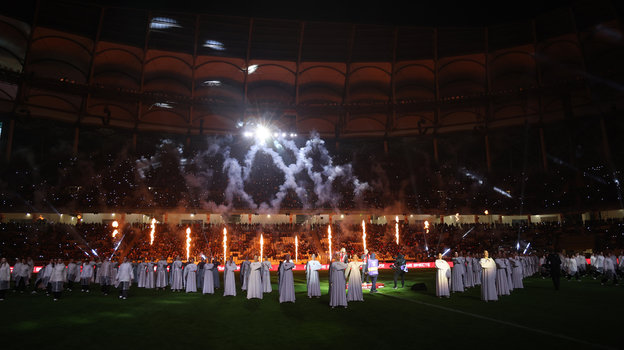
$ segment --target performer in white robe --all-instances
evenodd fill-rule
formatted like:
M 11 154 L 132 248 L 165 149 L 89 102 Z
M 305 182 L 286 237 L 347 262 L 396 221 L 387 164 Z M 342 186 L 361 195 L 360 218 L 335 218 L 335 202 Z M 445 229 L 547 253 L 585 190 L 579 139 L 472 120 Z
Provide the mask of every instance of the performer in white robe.
M 464 277 L 465 273 L 464 258 L 459 256 L 458 252 L 455 252 L 453 259 L 452 257 L 453 267 L 451 273 L 451 288 L 452 292 L 464 292 Z
M 513 291 L 513 287 L 512 268 L 511 262 L 509 258 L 510 257 L 507 257 L 503 259 L 505 264 L 506 270 L 506 276 L 507 274 L 509 292 Z
M 267 259 L 261 262 L 262 266 L 262 275 L 263 293 L 271 293 L 272 291 L 271 279 L 270 274 L 270 270 L 272 267 L 271 262 Z
M 146 266 L 147 262 L 140 261 L 137 267 L 137 280 L 138 286 L 139 288 L 143 288 L 145 287 L 146 277 L 147 277 L 146 272 Z
M 116 280 L 120 289 L 120 293 L 119 298 L 125 300 L 126 300 L 128 296 L 128 292 L 132 282 L 133 278 L 133 269 L 132 264 L 128 261 L 127 257 L 124 257 L 123 262 L 119 265 L 116 277 Z
M 464 284 L 465 288 L 469 288 L 474 287 L 473 264 L 473 260 L 471 256 L 467 255 L 465 259 L 465 265 Z
M 479 265 L 482 269 L 481 278 L 481 299 L 485 301 L 497 301 L 498 299 L 496 287 L 496 264 L 494 260 L 490 258 L 487 249 L 484 253 L 484 258 L 480 259 Z
M 167 285 L 167 263 L 166 259 L 165 259 L 161 257 L 157 264 L 156 279 L 156 288 L 161 289 L 165 289 Z
M 21 275 L 22 267 L 22 260 L 20 259 L 16 259 L 16 261 L 14 265 L 13 264 L 12 278 L 15 282 L 14 291 L 16 291 L 21 288 L 22 289 L 26 288 L 25 287 L 25 280 L 24 282 Z
M 114 277 L 113 272 L 111 261 L 106 258 L 101 264 L 98 270 L 98 277 L 101 286 L 101 290 L 104 295 L 108 295 L 110 287 L 113 282 Z
M 330 306 L 333 308 L 337 306 L 342 306 L 347 307 L 347 301 L 345 292 L 346 286 L 346 282 L 344 272 L 347 268 L 347 264 L 341 261 L 339 253 L 335 253 L 333 261 L 330 266 L 330 272 L 331 276 L 330 281 Z
M 153 289 L 156 287 L 156 283 L 155 264 L 153 261 L 148 261 L 146 264 L 145 275 L 146 273 L 145 282 L 145 288 L 148 289 Z
M 22 293 L 25 291 L 27 284 L 29 286 L 30 266 L 25 259 L 21 259 L 21 262 L 18 268 L 14 268 L 13 274 L 17 277 L 16 280 L 16 284 L 15 288 Z
M 194 258 L 190 258 L 189 263 L 185 266 L 184 271 L 184 285 L 186 289 L 186 293 L 192 293 L 197 292 L 197 279 L 196 275 L 197 271 L 197 266 L 194 262 Z
M 172 263 L 171 268 L 172 271 L 170 273 L 172 277 L 171 286 L 171 290 L 175 292 L 176 291 L 180 291 L 184 288 L 183 273 L 183 265 L 181 260 L 179 256 L 177 256 L 176 260 Z
M 480 260 L 475 257 L 473 257 L 472 266 L 473 264 L 473 282 L 474 286 L 481 285 L 482 279 L 482 267 L 480 264 Z
M 68 264 L 67 267 L 67 289 L 68 291 L 72 291 L 73 285 L 76 279 L 77 275 L 79 275 L 79 266 L 75 263 L 73 259 L 70 259 Z
M 82 265 L 82 268 L 80 276 L 81 280 L 81 291 L 84 292 L 89 292 L 90 288 L 90 284 L 93 277 L 94 270 L 92 266 L 89 262 L 85 261 Z
M 434 262 L 437 270 L 436 277 L 436 297 L 450 297 L 449 284 L 449 280 L 451 277 L 450 265 L 442 257 L 442 253 L 438 253 L 438 259 Z
M 508 281 L 504 259 L 499 257 L 495 259 L 496 269 L 496 290 L 498 296 L 506 295 L 510 295 L 509 287 L 508 285 Z
M 214 294 L 213 269 L 216 269 L 215 265 L 210 262 L 212 260 L 209 260 L 204 264 L 203 269 L 203 276 L 204 274 L 202 292 L 204 294 Z
M 319 275 L 318 272 L 322 267 L 319 261 L 315 260 L 316 256 L 315 254 L 312 254 L 311 259 L 306 265 L 306 274 L 308 297 L 310 298 L 315 297 L 319 298 L 321 296 Z
M 239 274 L 241 285 L 241 290 L 247 290 L 247 281 L 249 277 L 249 273 L 250 261 L 246 258 L 242 263 L 240 269 L 240 276 Z
M 52 292 L 54 296 L 54 301 L 58 301 L 60 299 L 63 289 L 64 284 L 67 278 L 66 267 L 61 259 L 57 259 L 56 264 L 55 264 L 51 274 L 50 281 L 52 288 Z
M 295 266 L 290 257 L 290 254 L 287 254 L 285 259 L 280 268 L 279 283 L 279 303 L 288 302 L 295 302 L 295 296 L 294 283 L 293 270 Z
M 618 284 L 617 277 L 615 269 L 615 265 L 613 263 L 612 259 L 606 258 L 603 261 L 603 276 L 601 280 L 601 285 L 603 285 L 610 280 L 613 280 L 613 284 L 616 285 Z
M 345 270 L 345 279 L 348 280 L 347 302 L 354 301 L 363 301 L 361 274 L 360 269 L 362 262 L 358 260 L 356 253 L 352 257 L 352 261 L 347 264 L 347 268 Z
M 257 256 L 255 256 L 254 261 L 250 263 L 249 268 L 249 275 L 247 279 L 247 299 L 257 298 L 262 300 L 263 296 L 262 271 L 262 264 L 259 260 Z
M 585 256 L 577 253 L 575 257 L 579 274 L 580 275 L 585 275 L 587 266 L 587 262 Z M 622 259 L 620 259 L 620 263 L 622 263 Z
M 4 256 L 0 261 L 0 301 L 4 301 L 6 293 L 6 291 L 10 289 L 10 285 L 11 273 L 10 266 Z
M 224 276 L 224 296 L 236 296 L 236 292 L 235 277 L 234 272 L 238 266 L 234 263 L 232 255 L 225 265 Z
M 570 280 L 573 276 L 578 281 L 580 281 L 577 264 L 576 261 L 577 261 L 574 256 L 570 255 L 566 260 L 566 268 L 568 276 L 568 280 Z
M 214 264 L 213 275 L 213 279 L 214 287 L 215 289 L 220 288 L 220 275 L 218 267 L 219 265 L 219 259 L 216 257 L 214 257 L 212 261 L 213 266 Z
M 51 291 L 51 286 L 49 282 L 53 269 L 54 265 L 54 261 L 55 260 L 51 259 L 43 271 L 43 275 L 41 285 L 45 290 L 48 296 Z M 22 274 L 20 270 L 21 270 L 22 265 L 20 265 L 20 266 L 17 270 L 14 266 L 14 274 L 18 274 L 20 277 Z M 90 283 L 91 282 L 93 281 L 93 275 L 91 275 Z M 91 269 L 91 270 L 93 274 L 93 269 Z
M 523 276 L 524 276 L 522 264 L 520 259 L 517 255 L 512 259 L 510 261 L 512 265 L 512 271 L 513 285 L 514 289 L 523 289 Z

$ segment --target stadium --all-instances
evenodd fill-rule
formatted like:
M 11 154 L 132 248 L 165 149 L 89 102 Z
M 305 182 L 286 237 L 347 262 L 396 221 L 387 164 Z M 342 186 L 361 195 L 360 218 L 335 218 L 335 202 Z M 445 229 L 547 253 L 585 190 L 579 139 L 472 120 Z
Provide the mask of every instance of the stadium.
M 622 197 L 624 50 L 621 3 L 612 0 L 509 4 L 485 3 L 480 6 L 444 1 L 435 4 L 363 3 L 274 4 L 73 0 L 27 0 L 0 9 L 0 258 L 5 258 L 12 271 L 0 309 L 12 316 L 0 334 L 16 334 L 24 346 L 74 347 L 104 335 L 93 347 L 128 346 L 138 336 L 151 347 L 206 346 L 216 347 L 301 348 L 357 345 L 382 347 L 430 345 L 529 347 L 562 346 L 618 348 L 623 344 L 616 333 L 617 313 L 604 313 L 605 323 L 578 324 L 617 305 L 623 291 L 616 281 L 624 274 L 624 202 Z M 271 262 L 272 292 L 260 300 L 223 296 L 223 287 L 211 295 L 137 287 L 137 267 L 164 259 L 169 277 L 178 256 L 185 266 L 214 261 L 223 279 L 228 258 L 240 268 L 256 256 Z M 343 251 L 349 262 L 369 259 L 366 249 L 379 259 L 379 293 L 371 294 L 363 283 L 364 300 L 334 311 L 328 278 L 335 253 Z M 524 259 L 524 287 L 491 303 L 482 301 L 482 289 L 465 281 L 467 261 L 483 258 L 484 249 L 497 259 Z M 53 259 L 91 262 L 95 272 L 90 295 L 65 286 L 56 304 L 37 280 Z M 113 260 L 116 273 L 124 258 L 132 263 L 135 275 L 126 301 L 103 294 L 97 275 L 103 261 Z M 465 292 L 451 290 L 450 298 L 439 298 L 438 260 L 448 261 L 452 269 L 464 268 Z M 281 303 L 282 280 L 276 272 L 288 253 L 293 260 L 295 304 Z M 320 299 L 308 298 L 308 264 L 315 255 L 320 264 Z M 562 288 L 555 284 L 548 257 L 556 252 L 561 258 Z M 399 253 L 407 260 L 404 287 L 395 288 Z M 29 274 L 21 286 L 13 268 L 28 258 Z M 569 260 L 588 261 L 587 271 L 571 269 Z M 75 337 L 59 336 L 60 329 L 76 329 Z M 236 289 L 247 275 L 236 270 Z M 533 273 L 526 261 L 541 261 Z M 613 274 L 602 261 L 613 259 Z

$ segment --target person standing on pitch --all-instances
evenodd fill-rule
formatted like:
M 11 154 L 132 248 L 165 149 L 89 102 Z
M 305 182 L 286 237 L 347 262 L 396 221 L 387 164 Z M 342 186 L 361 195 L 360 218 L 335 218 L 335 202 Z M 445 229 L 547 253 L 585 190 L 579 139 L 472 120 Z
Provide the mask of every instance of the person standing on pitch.
M 249 274 L 247 284 L 247 299 L 257 298 L 262 300 L 263 296 L 262 273 L 262 264 L 259 260 L 257 256 L 254 256 L 254 261 L 250 263 L 249 268 Z
M 344 272 L 348 265 L 340 260 L 340 253 L 336 253 L 330 267 L 331 274 L 330 287 L 330 306 L 333 308 L 337 306 L 342 306 L 347 307 L 347 300 L 345 292 L 346 287 L 346 283 L 345 276 Z
M 272 266 L 271 262 L 267 259 L 265 257 L 265 260 L 261 262 L 262 267 L 261 271 L 262 277 L 263 293 L 271 293 L 272 289 L 270 273 Z
M 496 264 L 494 260 L 489 257 L 489 253 L 486 249 L 484 252 L 484 257 L 480 259 L 479 264 L 482 270 L 481 275 L 481 296 L 482 300 L 486 301 L 497 301 L 498 299 L 496 285 Z
M 280 279 L 279 288 L 279 303 L 288 302 L 295 302 L 295 296 L 293 270 L 296 265 L 292 262 L 290 254 L 287 254 L 285 259 L 281 265 L 279 279 Z
M 202 257 L 199 263 L 197 263 L 197 272 L 198 270 L 197 277 L 197 285 L 198 289 L 203 291 L 204 270 L 204 266 L 206 262 L 205 258 L 202 253 Z
M 558 254 L 554 251 L 548 255 L 547 259 L 547 263 L 550 267 L 550 272 L 553 283 L 555 290 L 559 291 L 560 284 L 561 266 L 562 262 Z
M 156 288 L 164 290 L 166 288 L 168 279 L 167 278 L 167 262 L 165 258 L 161 256 L 161 259 L 157 262 L 156 281 Z
M 133 279 L 133 271 L 132 264 L 128 261 L 127 257 L 123 257 L 123 263 L 119 265 L 116 278 L 119 283 L 120 292 L 119 299 L 127 299 L 130 286 Z
M 183 264 L 179 256 L 177 256 L 175 261 L 172 263 L 171 267 L 172 271 L 170 273 L 171 277 L 171 290 L 175 292 L 177 291 L 181 291 L 184 287 Z
M 308 297 L 310 298 L 315 297 L 319 297 L 321 296 L 319 275 L 317 271 L 321 269 L 321 265 L 319 261 L 315 260 L 316 256 L 315 254 L 312 254 L 311 259 L 306 265 L 306 274 Z
M 190 258 L 187 264 L 184 269 L 183 276 L 184 284 L 186 293 L 193 293 L 197 292 L 197 280 L 196 276 L 197 272 L 197 266 L 194 262 L 194 258 Z
M 442 253 L 438 253 L 438 259 L 434 262 L 437 270 L 435 282 L 436 282 L 436 296 L 441 298 L 443 296 L 448 298 L 450 297 L 449 286 L 449 280 L 451 277 L 451 269 L 449 264 L 442 257 Z
M 75 281 L 77 276 L 79 273 L 79 267 L 74 261 L 74 259 L 70 259 L 68 264 L 67 267 L 67 275 L 68 291 L 72 291 L 74 281 Z
M 208 258 L 208 262 L 205 262 L 203 266 L 203 271 L 200 270 L 200 273 L 204 275 L 202 289 L 202 293 L 205 294 L 214 294 L 213 268 L 214 269 L 218 268 L 213 265 Z
M 236 296 L 235 276 L 234 272 L 238 267 L 233 260 L 233 256 L 230 256 L 229 260 L 225 263 L 224 276 L 224 296 Z
M 367 264 L 367 268 L 368 274 L 371 280 L 371 284 L 370 293 L 377 293 L 376 283 L 378 276 L 378 270 L 379 262 L 374 253 L 372 253 L 369 258 Z
M 81 287 L 81 291 L 83 292 L 87 292 L 88 293 L 90 288 L 90 284 L 93 277 L 94 271 L 93 265 L 92 265 L 86 260 L 85 260 L 82 265 L 82 270 L 80 274 Z
M 213 266 L 214 264 L 213 273 L 213 279 L 214 287 L 215 289 L 220 288 L 220 276 L 218 268 L 219 264 L 219 260 L 217 257 L 213 257 L 212 262 Z M 225 265 L 225 260 L 224 263 Z
M 110 287 L 113 282 L 113 268 L 110 259 L 105 259 L 100 266 L 98 270 L 98 277 L 101 286 L 101 290 L 104 295 L 108 295 L 109 293 Z
M 362 283 L 361 278 L 360 269 L 362 262 L 358 261 L 357 255 L 355 253 L 352 257 L 352 261 L 348 263 L 347 269 L 345 271 L 345 277 L 348 281 L 347 301 L 363 301 L 362 288 Z
M 451 280 L 451 286 L 452 292 L 464 292 L 464 276 L 466 273 L 464 262 L 464 258 L 460 256 L 456 251 L 452 259 L 453 265 L 451 272 L 452 279 Z
M 405 287 L 404 286 L 404 276 L 406 271 L 407 273 L 406 261 L 403 255 L 399 252 L 395 258 L 395 261 L 393 265 L 394 273 L 394 289 L 398 289 L 397 282 L 399 275 L 401 279 L 401 288 Z
M 246 289 L 247 291 L 247 282 L 249 275 L 250 269 L 249 271 L 250 266 L 250 262 L 246 256 L 245 259 L 241 264 L 239 276 L 241 284 L 241 290 L 245 291 Z
M 368 249 L 364 249 L 364 253 L 361 258 L 362 259 L 362 263 L 361 278 L 362 282 L 367 283 L 369 280 L 367 265 L 368 260 L 370 257 Z
M 10 267 L 5 257 L 0 260 L 0 301 L 3 301 L 5 297 L 6 291 L 10 288 L 10 284 L 11 274 Z
M 58 301 L 60 299 L 64 284 L 67 278 L 67 274 L 66 267 L 61 259 L 57 259 L 56 264 L 54 265 L 50 279 L 51 289 L 54 296 L 54 301 Z

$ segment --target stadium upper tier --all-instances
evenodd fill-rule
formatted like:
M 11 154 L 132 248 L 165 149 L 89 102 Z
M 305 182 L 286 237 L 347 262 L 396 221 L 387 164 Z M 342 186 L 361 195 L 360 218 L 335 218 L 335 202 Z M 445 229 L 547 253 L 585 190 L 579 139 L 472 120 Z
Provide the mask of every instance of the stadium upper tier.
M 450 27 L 418 27 L 217 16 L 205 14 L 163 12 L 59 1 L 41 0 L 32 8 L 0 9 L 0 95 L 0 112 L 23 117 L 49 118 L 72 123 L 191 134 L 235 132 L 239 123 L 256 118 L 269 119 L 279 129 L 304 133 L 316 130 L 324 137 L 394 136 L 431 134 L 460 130 L 484 129 L 536 122 L 546 122 L 596 114 L 619 105 L 624 77 L 621 12 L 614 2 L 604 0 L 580 3 L 542 14 L 532 19 L 486 26 Z

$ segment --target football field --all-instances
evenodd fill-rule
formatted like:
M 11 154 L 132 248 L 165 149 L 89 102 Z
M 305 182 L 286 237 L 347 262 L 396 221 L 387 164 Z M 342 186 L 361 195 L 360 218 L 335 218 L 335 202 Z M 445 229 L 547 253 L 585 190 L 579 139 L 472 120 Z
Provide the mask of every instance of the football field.
M 91 293 L 81 293 L 79 289 L 71 292 L 65 291 L 61 300 L 54 302 L 42 292 L 36 295 L 8 292 L 6 300 L 0 303 L 0 312 L 2 316 L 1 342 L 11 349 L 135 348 L 178 349 L 318 349 L 355 347 L 362 348 L 405 349 L 458 348 L 525 349 L 550 347 L 574 349 L 587 348 L 624 348 L 624 338 L 621 332 L 621 319 L 624 308 L 624 286 L 601 285 L 599 281 L 586 277 L 581 282 L 561 280 L 561 291 L 555 291 L 550 280 L 535 277 L 524 279 L 525 289 L 517 290 L 495 302 L 480 301 L 480 286 L 463 293 L 453 293 L 449 299 L 435 297 L 434 272 L 431 268 L 407 272 L 405 288 L 393 289 L 391 271 L 382 271 L 379 281 L 387 285 L 376 294 L 364 293 L 364 302 L 351 302 L 347 308 L 330 309 L 327 291 L 327 271 L 321 272 L 322 298 L 309 299 L 306 294 L 305 273 L 295 272 L 296 303 L 279 304 L 275 273 L 272 275 L 274 291 L 262 299 L 247 300 L 238 288 L 237 297 L 222 297 L 223 289 L 218 289 L 215 295 L 190 294 L 132 288 L 128 300 L 117 299 L 117 291 L 105 297 L 94 284 Z M 414 291 L 409 288 L 416 283 L 426 283 L 427 291 Z

